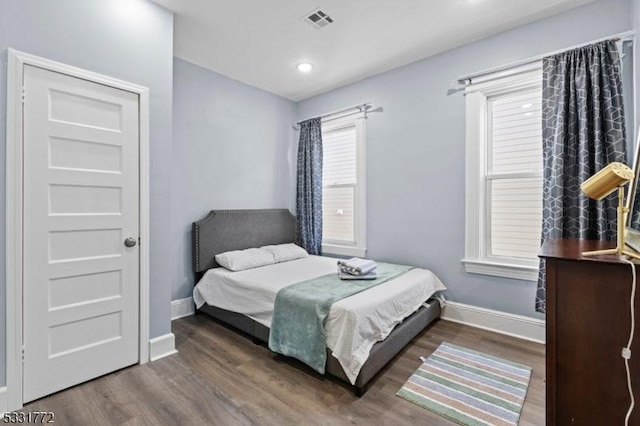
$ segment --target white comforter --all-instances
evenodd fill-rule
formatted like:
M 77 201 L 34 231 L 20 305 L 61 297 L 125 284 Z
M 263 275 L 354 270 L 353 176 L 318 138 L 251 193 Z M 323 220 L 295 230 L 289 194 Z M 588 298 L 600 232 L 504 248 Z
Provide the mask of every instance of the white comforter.
M 431 271 L 416 268 L 396 278 L 341 300 L 333 304 L 325 323 L 327 346 L 341 365 L 350 381 L 354 383 L 373 346 L 377 341 L 384 340 L 397 324 L 417 310 L 422 304 L 436 292 L 447 289 Z M 270 328 L 277 291 L 286 286 L 336 272 L 336 259 L 316 256 L 309 257 L 237 272 L 233 272 L 223 268 L 216 268 L 208 271 L 194 288 L 194 300 L 198 308 L 205 303 L 223 309 L 243 314 Z

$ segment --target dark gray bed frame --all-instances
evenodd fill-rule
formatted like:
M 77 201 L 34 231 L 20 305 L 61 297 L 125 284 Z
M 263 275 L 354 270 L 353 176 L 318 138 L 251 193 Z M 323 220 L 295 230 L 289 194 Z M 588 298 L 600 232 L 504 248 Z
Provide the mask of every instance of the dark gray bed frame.
M 192 228 L 193 258 L 193 266 L 197 282 L 207 270 L 218 266 L 213 256 L 226 251 L 237 250 L 273 244 L 291 243 L 295 241 L 295 218 L 287 209 L 266 209 L 264 210 L 214 210 L 201 220 L 193 223 Z M 428 306 L 423 306 L 394 329 L 385 340 L 377 343 L 372 347 L 369 357 L 360 372 L 355 383 L 356 394 L 360 396 L 364 394 L 370 382 L 383 367 L 426 327 L 436 319 L 440 317 L 441 311 L 439 302 L 430 299 Z M 244 315 L 224 310 L 205 304 L 200 311 L 251 336 L 255 341 L 268 342 L 270 329 Z M 339 363 L 328 350 L 326 372 L 348 383 L 348 379 Z

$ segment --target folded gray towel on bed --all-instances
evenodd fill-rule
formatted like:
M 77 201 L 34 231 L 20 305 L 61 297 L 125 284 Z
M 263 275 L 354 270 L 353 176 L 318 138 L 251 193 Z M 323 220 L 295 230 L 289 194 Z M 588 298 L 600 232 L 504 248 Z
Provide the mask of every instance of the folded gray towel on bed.
M 343 270 L 341 266 L 338 266 L 338 275 L 341 280 L 373 280 L 377 278 L 377 272 L 374 270 L 366 274 L 362 275 L 353 275 L 347 271 Z
M 356 258 L 352 258 L 347 260 L 338 260 L 338 264 L 342 271 L 354 275 L 365 275 L 373 271 L 377 268 L 377 263 L 372 260 Z

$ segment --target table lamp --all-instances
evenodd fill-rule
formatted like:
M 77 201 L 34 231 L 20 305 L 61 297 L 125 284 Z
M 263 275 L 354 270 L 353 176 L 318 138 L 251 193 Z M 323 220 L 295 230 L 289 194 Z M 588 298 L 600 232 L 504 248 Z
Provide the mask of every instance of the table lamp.
M 640 255 L 626 248 L 625 243 L 625 217 L 629 210 L 624 204 L 624 186 L 633 179 L 634 175 L 633 171 L 623 163 L 617 162 L 612 162 L 597 173 L 584 182 L 580 187 L 583 193 L 592 199 L 600 200 L 612 193 L 616 188 L 618 189 L 617 226 L 617 247 L 612 249 L 583 252 L 582 256 L 610 255 L 627 256 L 640 260 Z

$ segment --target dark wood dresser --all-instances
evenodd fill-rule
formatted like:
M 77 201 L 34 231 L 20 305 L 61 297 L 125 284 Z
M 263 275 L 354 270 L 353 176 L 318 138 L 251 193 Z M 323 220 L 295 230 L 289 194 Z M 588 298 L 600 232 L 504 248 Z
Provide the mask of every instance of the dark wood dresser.
M 631 266 L 614 256 L 583 257 L 580 252 L 610 248 L 612 244 L 593 241 L 563 240 L 548 240 L 543 245 L 539 256 L 546 260 L 546 295 L 547 299 L 546 328 L 546 425 L 594 425 L 599 426 L 622 425 L 631 400 L 628 393 L 622 348 L 626 346 L 631 324 L 629 307 L 632 279 Z M 636 330 L 630 362 L 636 405 L 629 425 L 640 425 L 640 302 L 640 287 L 636 301 Z M 637 261 L 638 272 L 640 278 L 640 265 Z

